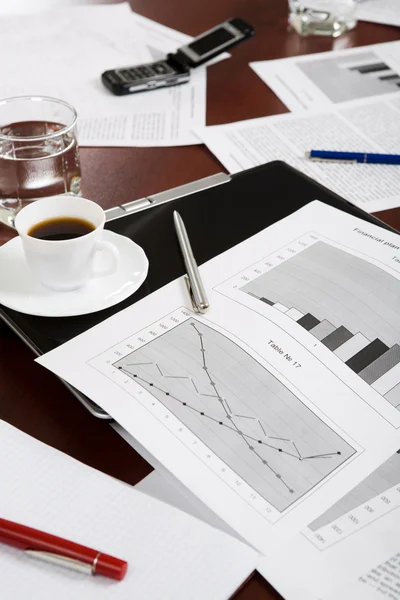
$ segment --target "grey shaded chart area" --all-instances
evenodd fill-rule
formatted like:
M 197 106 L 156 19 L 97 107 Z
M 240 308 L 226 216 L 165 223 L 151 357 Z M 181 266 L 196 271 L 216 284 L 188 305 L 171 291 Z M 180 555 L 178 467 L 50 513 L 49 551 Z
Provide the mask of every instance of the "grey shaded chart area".
M 348 57 L 340 56 L 335 58 L 310 60 L 296 63 L 298 68 L 334 103 L 376 96 L 400 90 L 400 76 L 387 65 L 374 52 L 363 52 Z
M 354 454 L 355 450 L 262 365 L 235 343 L 212 328 L 191 318 L 116 362 L 115 366 L 152 394 L 240 477 L 280 512 L 284 510 L 312 489 Z
M 376 470 L 334 505 L 313 522 L 309 527 L 312 531 L 316 531 L 323 527 L 332 523 L 349 512 L 365 504 L 370 501 L 375 497 L 383 493 L 387 490 L 400 483 L 400 449 Z
M 396 408 L 400 410 L 400 280 L 367 261 L 322 241 L 318 241 L 245 285 L 240 290 L 286 315 L 318 340 Z

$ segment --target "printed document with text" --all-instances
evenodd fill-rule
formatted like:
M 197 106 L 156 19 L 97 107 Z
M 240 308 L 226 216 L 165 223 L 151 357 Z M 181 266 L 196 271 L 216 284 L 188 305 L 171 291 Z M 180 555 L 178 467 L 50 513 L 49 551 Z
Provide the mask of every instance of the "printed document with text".
M 299 170 L 366 211 L 371 212 L 393 208 L 400 205 L 400 168 L 395 165 L 354 164 L 310 161 L 304 154 L 312 149 L 357 151 L 400 154 L 400 95 L 395 95 L 385 100 L 361 101 L 322 111 L 313 111 L 306 114 L 291 114 L 247 120 L 235 123 L 204 128 L 195 131 L 229 172 L 233 173 L 274 160 L 282 160 Z M 271 202 L 277 201 L 271 197 Z
M 249 64 L 265 83 L 272 89 L 291 111 L 300 111 L 324 108 L 350 101 L 384 97 L 394 93 L 400 96 L 400 41 L 391 42 L 348 49 L 273 60 L 253 62 Z

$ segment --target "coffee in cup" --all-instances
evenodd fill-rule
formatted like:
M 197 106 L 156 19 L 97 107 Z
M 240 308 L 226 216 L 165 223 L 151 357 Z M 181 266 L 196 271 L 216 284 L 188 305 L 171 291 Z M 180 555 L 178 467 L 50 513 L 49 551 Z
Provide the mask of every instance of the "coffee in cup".
M 21 238 L 27 262 L 30 267 L 42 284 L 53 290 L 60 291 L 74 290 L 83 286 L 89 279 L 110 274 L 116 270 L 119 258 L 119 253 L 115 245 L 102 239 L 105 220 L 104 210 L 96 203 L 83 198 L 67 196 L 56 196 L 39 200 L 23 208 L 16 216 L 15 227 Z M 95 265 L 95 257 L 98 252 L 106 253 L 108 260 L 104 268 L 98 270 Z

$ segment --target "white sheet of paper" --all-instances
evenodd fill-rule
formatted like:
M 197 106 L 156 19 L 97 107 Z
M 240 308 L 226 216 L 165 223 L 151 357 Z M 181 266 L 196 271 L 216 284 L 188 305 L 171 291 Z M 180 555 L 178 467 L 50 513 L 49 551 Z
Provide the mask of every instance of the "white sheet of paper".
M 358 0 L 357 11 L 357 16 L 359 20 L 385 24 L 390 25 L 400 26 L 400 13 L 398 0 Z
M 0 15 L 23 14 L 29 14 L 59 8 L 63 8 L 69 6 L 77 6 L 91 4 L 96 4 L 96 0 L 34 0 L 34 2 L 31 0 L 1 0 L 0 7 Z
M 136 24 L 140 29 L 146 40 L 146 43 L 148 47 L 156 52 L 161 52 L 164 57 L 166 53 L 174 51 L 182 45 L 189 43 L 194 39 L 191 36 L 170 28 L 143 16 L 133 12 L 134 19 Z M 162 56 L 154 56 L 154 58 L 158 58 Z
M 136 24 L 140 29 L 146 40 L 146 43 L 155 59 L 163 58 L 169 52 L 173 52 L 182 45 L 190 43 L 193 39 L 193 37 L 163 25 L 136 13 L 133 13 Z M 215 63 L 230 57 L 229 53 L 225 52 L 207 62 L 207 66 Z
M 227 600 L 254 570 L 258 556 L 252 549 L 232 537 L 218 531 L 196 519 L 127 485 L 86 466 L 0 421 L 0 472 L 3 489 L 7 492 L 0 495 L 0 508 L 2 518 L 21 523 L 83 544 L 126 560 L 130 564 L 124 581 L 118 583 L 102 577 L 93 578 L 31 559 L 18 550 L 0 544 L 2 600 L 14 600 L 18 598 L 31 598 L 68 600 L 72 598 L 99 599 L 151 599 L 169 598 L 179 600 L 209 598 Z
M 277 95 L 291 111 L 302 111 L 330 107 L 345 102 L 370 98 L 378 98 L 397 93 L 400 97 L 400 41 L 391 42 L 348 49 L 268 61 L 251 62 L 250 66 L 259 76 Z
M 398 327 L 398 314 L 391 304 L 399 299 L 384 292 L 377 299 L 353 287 L 354 270 L 364 254 L 366 273 L 361 285 L 376 288 L 375 276 L 399 289 L 399 265 L 394 262 L 396 235 L 315 202 L 200 267 L 212 308 L 205 317 L 192 314 L 183 277 L 37 360 L 96 401 L 178 480 L 249 543 L 266 554 L 275 553 L 278 545 L 299 531 L 358 483 L 397 449 L 400 414 L 389 400 L 369 385 L 319 340 L 324 331 L 350 322 L 354 337 L 360 337 L 353 328 L 363 331 L 365 344 L 379 336 L 389 345 Z M 321 327 L 312 335 L 293 319 L 293 309 L 289 316 L 241 289 L 246 283 L 318 242 L 328 252 L 323 269 L 329 281 L 335 271 L 339 293 L 346 281 L 351 290 L 341 298 L 347 308 L 336 302 L 336 318 L 328 297 L 318 311 Z M 318 309 L 318 284 L 308 300 L 311 312 Z M 344 282 L 338 268 L 337 250 L 344 247 Z M 358 314 L 367 319 L 357 322 L 353 314 L 356 297 Z M 370 235 L 394 245 L 371 241 Z M 383 313 L 390 322 L 389 328 L 380 317 Z M 289 307 L 294 292 L 289 290 Z
M 117 114 L 131 109 L 128 103 L 131 98 L 122 98 L 122 103 L 101 84 L 100 76 L 103 71 L 119 66 L 124 66 L 129 59 L 135 63 L 149 60 L 151 56 L 127 3 L 114 5 L 82 6 L 62 8 L 37 14 L 5 17 L 0 17 L 0 51 L 8 60 L 1 63 L 0 72 L 3 79 L 2 96 L 29 95 L 46 95 L 60 98 L 73 104 L 80 116 Z
M 240 539 L 240 536 L 196 497 L 176 478 L 172 476 L 170 472 L 134 438 L 122 427 L 116 423 L 110 424 L 120 436 L 154 468 L 154 471 L 147 476 L 134 487 L 137 489 L 190 514 L 204 521 L 210 525 Z
M 261 561 L 258 569 L 287 600 L 305 600 L 311 597 L 333 599 L 337 600 L 347 598 L 342 592 L 342 588 L 349 585 L 352 590 L 355 581 L 388 557 L 398 552 L 400 535 L 400 450 L 382 464 L 369 476 L 312 523 L 280 552 L 270 559 Z M 287 576 L 287 564 L 291 565 L 290 579 Z M 396 398 L 400 402 L 400 387 Z M 360 596 L 351 596 L 353 600 L 364 597 Z M 360 585 L 360 590 L 366 587 Z
M 0 18 L 0 52 L 9 58 L 0 64 L 0 75 L 5 83 L 2 88 L 2 97 L 26 94 L 34 94 L 58 97 L 71 103 L 77 110 L 79 116 L 78 131 L 78 142 L 82 146 L 161 146 L 195 144 L 200 142 L 191 129 L 205 124 L 206 106 L 206 71 L 204 66 L 193 73 L 190 83 L 172 88 L 118 97 L 110 93 L 102 84 L 100 78 L 101 73 L 107 69 L 152 61 L 152 56 L 147 44 L 147 30 L 143 31 L 129 5 L 125 4 L 71 7 L 37 14 Z M 159 24 L 157 40 L 162 38 L 163 28 Z M 168 35 L 163 47 L 168 47 Z M 177 47 L 171 42 L 170 51 Z
M 400 600 L 400 554 L 396 553 L 383 563 L 376 566 L 357 580 L 335 593 L 329 596 L 329 600 L 385 600 Z
M 260 118 L 224 125 L 209 127 L 195 131 L 231 174 L 272 160 L 282 160 L 306 174 L 366 211 L 370 213 L 400 206 L 400 170 L 397 166 L 385 165 L 312 162 L 305 157 L 305 152 L 313 149 L 357 151 L 400 154 L 400 95 L 396 94 L 384 100 L 359 101 L 322 111 L 311 111 L 306 114 L 291 114 Z
M 389 550 L 397 550 L 400 533 L 399 519 L 400 497 L 400 454 L 396 453 L 311 525 L 302 536 L 298 538 L 277 556 L 282 565 L 287 565 L 290 559 L 295 567 L 291 571 L 292 583 L 289 590 L 286 586 L 287 569 L 281 568 L 277 575 L 270 559 L 261 560 L 257 570 L 286 595 L 287 600 L 306 597 L 310 600 L 316 597 L 315 581 L 304 591 L 304 579 L 313 579 L 318 564 L 318 598 L 329 600 L 381 600 L 385 599 L 400 600 L 400 554 L 396 554 L 375 567 L 377 560 L 390 555 Z M 168 475 L 163 466 L 140 447 L 134 439 L 118 425 L 113 425 L 114 429 L 156 469 L 135 487 L 139 490 L 203 520 L 226 532 L 226 525 L 186 490 Z M 317 552 L 309 549 L 307 542 L 314 533 L 315 542 L 327 533 L 336 537 L 340 552 L 334 555 L 328 550 L 320 559 Z M 367 527 L 378 518 L 382 521 L 374 532 L 368 529 L 367 537 L 342 552 L 347 537 L 358 533 L 361 528 Z M 389 523 L 381 523 L 388 513 L 394 510 L 395 514 Z M 361 577 L 342 587 L 344 581 L 355 578 L 358 573 L 362 573 Z M 327 522 L 322 531 L 317 526 L 323 519 Z M 326 594 L 326 589 L 333 587 L 338 588 L 336 592 Z M 373 569 L 365 573 L 372 564 Z M 303 573 L 299 582 L 299 572 Z

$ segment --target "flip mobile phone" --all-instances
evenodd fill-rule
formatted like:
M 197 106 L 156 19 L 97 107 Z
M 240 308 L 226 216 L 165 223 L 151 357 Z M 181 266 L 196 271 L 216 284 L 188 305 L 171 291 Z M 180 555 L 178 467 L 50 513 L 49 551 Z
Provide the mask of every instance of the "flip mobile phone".
M 255 33 L 251 25 L 239 18 L 233 18 L 218 25 L 199 36 L 190 43 L 179 48 L 175 53 L 171 53 L 163 60 L 135 66 L 109 70 L 102 74 L 102 82 L 114 95 L 123 95 L 186 83 L 190 78 L 190 69 L 195 68 L 250 37 Z

